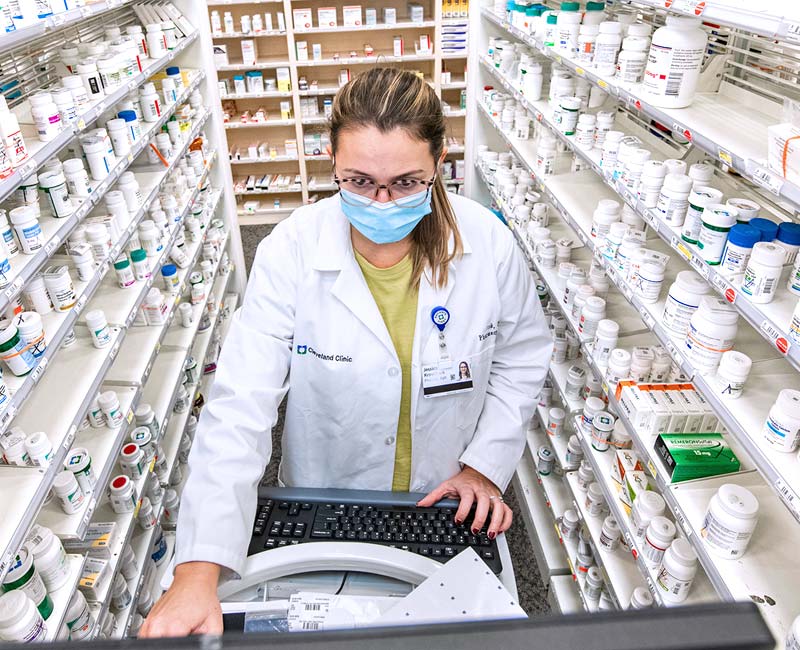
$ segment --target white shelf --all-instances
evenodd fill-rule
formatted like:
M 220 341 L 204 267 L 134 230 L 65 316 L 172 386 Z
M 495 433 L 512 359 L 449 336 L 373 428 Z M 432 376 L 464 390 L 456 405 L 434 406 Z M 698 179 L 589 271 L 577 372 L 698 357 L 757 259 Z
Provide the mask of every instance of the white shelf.
M 227 65 L 223 65 L 217 66 L 217 72 L 228 72 L 245 71 L 261 69 L 269 69 L 283 67 L 289 67 L 290 63 L 288 60 L 275 58 L 273 59 L 264 59 L 256 61 L 253 65 L 251 65 L 240 63 L 231 63 Z
M 232 100 L 243 100 L 269 98 L 292 98 L 292 92 L 276 91 L 265 91 L 260 93 L 229 93 L 221 96 L 221 101 Z
M 102 182 L 90 181 L 92 192 L 90 196 L 80 202 L 72 216 L 61 219 L 41 218 L 40 223 L 46 244 L 33 255 L 18 255 L 10 261 L 12 271 L 9 277 L 9 284 L 0 294 L 0 310 L 5 310 L 34 275 L 40 271 L 73 230 L 101 200 L 106 192 L 131 165 L 144 150 L 174 112 L 175 108 L 181 104 L 202 81 L 206 76 L 201 72 L 193 72 L 190 85 L 181 94 L 178 102 L 168 106 L 159 120 L 153 123 L 143 123 L 142 136 L 132 147 L 128 155 L 118 160 L 116 165 Z M 53 155 L 68 142 L 63 142 L 46 157 L 40 164 Z M 13 175 L 1 183 L 9 183 L 14 177 Z M 0 185 L 0 195 L 6 185 Z M 95 286 L 90 283 L 88 289 L 93 290 Z M 100 103 L 106 105 L 107 100 Z
M 224 32 L 212 32 L 212 40 L 237 39 L 253 39 L 269 37 L 286 36 L 286 32 L 278 30 L 261 30 L 263 31 L 246 33 L 240 32 L 232 32 L 228 33 Z
M 550 593 L 555 600 L 559 612 L 565 615 L 579 613 L 584 610 L 575 579 L 571 576 L 561 576 L 553 576 L 550 581 Z
M 397 30 L 403 30 L 431 28 L 436 26 L 436 21 L 432 20 L 421 21 L 423 22 L 401 21 L 394 24 L 383 24 L 351 26 L 339 25 L 335 27 L 317 27 L 306 29 L 294 29 L 293 33 L 296 39 L 308 35 L 330 33 L 369 32 L 374 31 Z
M 246 159 L 242 158 L 236 159 L 231 159 L 230 162 L 233 165 L 256 164 L 281 163 L 282 162 L 295 162 L 300 159 L 297 157 L 293 157 L 282 155 L 280 155 L 273 158 L 266 158 Z
M 573 494 L 576 511 L 587 527 L 591 537 L 594 555 L 612 597 L 621 609 L 627 609 L 630 604 L 630 595 L 636 587 L 646 587 L 645 581 L 632 557 L 625 551 L 621 547 L 614 551 L 610 551 L 601 547 L 599 543 L 601 529 L 605 515 L 597 517 L 589 515 L 585 505 L 585 495 L 578 486 L 576 472 L 569 472 L 565 475 Z
M 265 127 L 292 126 L 296 123 L 294 119 L 269 119 L 264 121 L 242 122 L 235 121 L 224 123 L 224 129 L 256 128 Z
M 96 0 L 95 2 L 64 12 L 52 15 L 29 26 L 21 27 L 10 33 L 5 33 L 0 41 L 0 52 L 16 47 L 20 47 L 30 41 L 55 32 L 62 29 L 75 26 L 80 22 L 98 16 L 127 4 L 130 0 Z
M 341 56 L 338 58 L 325 58 L 317 60 L 298 61 L 296 64 L 298 68 L 329 66 L 370 65 L 380 64 L 387 65 L 394 63 L 426 61 L 434 61 L 435 58 L 433 54 L 418 55 L 414 54 L 410 54 L 399 56 L 395 56 L 391 53 L 385 52 L 375 52 L 375 54 L 370 56 Z
M 545 506 L 541 486 L 539 486 L 537 472 L 525 455 L 518 465 L 514 479 L 515 492 L 519 502 L 523 520 L 537 561 L 539 571 L 543 576 L 551 580 L 556 576 L 571 572 L 564 548 L 555 529 L 556 524 L 550 510 Z
M 664 298 L 653 304 L 644 303 L 606 264 L 608 277 L 621 291 L 609 296 L 608 311 L 613 313 L 624 331 L 635 329 L 622 314 L 630 315 L 655 334 L 687 376 L 692 377 L 696 387 L 710 403 L 725 425 L 752 457 L 759 469 L 795 518 L 800 523 L 800 473 L 796 472 L 796 459 L 791 455 L 775 451 L 761 436 L 760 431 L 777 392 L 775 386 L 800 388 L 800 377 L 793 368 L 798 366 L 794 354 L 800 357 L 800 345 L 790 349 L 790 355 L 785 362 L 762 337 L 763 329 L 740 328 L 736 348 L 746 352 L 756 361 L 743 396 L 738 400 L 721 399 L 710 381 L 696 372 L 680 349 L 680 342 L 673 339 L 660 324 Z M 603 178 L 590 169 L 575 173 L 554 175 L 539 179 L 540 187 L 581 242 L 591 249 L 596 245 L 590 236 L 592 213 L 600 198 L 624 199 L 628 197 L 607 186 Z M 651 211 L 642 211 L 643 215 L 661 240 L 671 243 L 664 251 L 673 257 L 664 287 L 669 285 L 683 262 L 689 262 L 684 268 L 691 268 L 705 276 L 715 273 L 678 238 L 678 233 L 654 217 Z M 532 143 L 511 138 L 501 131 L 482 105 L 479 112 L 493 125 L 535 176 L 535 155 Z M 752 323 L 760 319 L 751 314 L 757 306 L 740 297 L 732 304 Z M 710 285 L 725 294 L 729 285 L 720 283 L 719 277 Z M 620 301 L 628 303 L 622 312 L 618 307 Z M 775 306 L 788 302 L 788 298 L 780 298 Z M 659 242 L 650 240 L 647 246 L 652 247 Z
M 4 199 L 43 164 L 58 153 L 62 149 L 77 135 L 89 128 L 98 117 L 110 108 L 124 99 L 130 92 L 143 84 L 154 74 L 166 66 L 196 39 L 197 34 L 193 33 L 180 41 L 177 47 L 158 59 L 148 59 L 146 68 L 124 84 L 120 85 L 113 93 L 106 95 L 89 108 L 50 142 L 44 143 L 35 138 L 35 130 L 32 124 L 23 122 L 20 124 L 29 152 L 29 160 L 0 182 L 0 202 Z M 1 49 L 9 42 L 9 35 L 3 36 Z
M 652 106 L 638 84 L 627 84 L 614 78 L 599 75 L 514 28 L 488 8 L 482 8 L 481 15 L 517 39 L 527 44 L 553 60 L 571 73 L 584 78 L 625 104 L 636 107 L 645 117 L 667 126 L 677 133 L 688 134 L 691 142 L 717 160 L 721 161 L 755 184 L 790 202 L 797 208 L 800 204 L 800 187 L 785 181 L 775 172 L 768 169 L 766 164 L 768 136 L 767 127 L 781 122 L 780 105 L 764 99 L 754 107 L 756 95 L 723 81 L 717 93 L 699 92 L 690 106 L 682 109 L 663 109 Z M 757 22 L 747 29 L 757 28 Z M 747 14 L 751 13 L 749 4 Z

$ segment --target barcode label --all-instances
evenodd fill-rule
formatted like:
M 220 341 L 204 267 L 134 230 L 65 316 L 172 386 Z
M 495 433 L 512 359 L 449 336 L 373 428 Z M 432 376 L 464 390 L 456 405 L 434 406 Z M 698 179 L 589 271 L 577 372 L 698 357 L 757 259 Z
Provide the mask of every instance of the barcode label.
M 668 75 L 665 93 L 666 96 L 677 96 L 679 95 L 682 82 L 684 76 L 684 72 L 673 72 Z
M 795 491 L 786 484 L 784 480 L 779 478 L 775 482 L 779 495 L 786 506 L 797 520 L 800 521 L 800 499 Z
M 800 41 L 800 23 L 789 22 L 787 28 L 786 36 L 787 40 L 793 41 L 797 42 Z
M 320 630 L 321 623 L 317 621 L 302 621 L 301 626 L 302 630 Z
M 690 264 L 695 268 L 701 276 L 708 280 L 710 272 L 709 266 L 700 258 L 693 255 L 690 260 Z
M 766 168 L 758 166 L 755 166 L 752 171 L 752 178 L 754 182 L 779 197 L 784 180 L 776 173 Z
M 321 603 L 305 603 L 303 608 L 307 611 L 320 611 L 322 606 Z
M 778 350 L 781 354 L 786 355 L 791 347 L 789 342 L 780 330 L 771 324 L 768 320 L 764 320 L 760 325 L 760 329 L 764 335 Z

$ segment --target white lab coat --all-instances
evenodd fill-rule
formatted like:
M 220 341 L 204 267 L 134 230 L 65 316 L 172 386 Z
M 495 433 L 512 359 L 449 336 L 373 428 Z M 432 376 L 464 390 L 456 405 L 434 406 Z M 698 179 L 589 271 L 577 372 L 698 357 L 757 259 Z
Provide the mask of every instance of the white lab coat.
M 239 574 L 242 569 L 254 521 L 258 484 L 271 455 L 271 432 L 281 400 L 289 392 L 282 447 L 281 483 L 293 486 L 391 490 L 401 393 L 401 372 L 392 341 L 353 254 L 349 224 L 341 209 L 338 195 L 298 209 L 259 244 L 242 308 L 235 314 L 218 363 L 216 378 L 200 420 L 189 461 L 190 474 L 182 497 L 177 536 L 177 563 L 196 560 L 215 562 Z M 427 492 L 459 471 L 462 463 L 473 467 L 504 490 L 510 481 L 525 444 L 526 429 L 549 365 L 552 344 L 530 273 L 510 232 L 489 210 L 466 198 L 449 194 L 458 219 L 465 254 L 451 263 L 447 287 L 434 288 L 424 275 L 420 284 L 412 363 L 412 444 L 411 491 Z M 445 330 L 448 351 L 455 362 L 468 361 L 475 389 L 470 392 L 433 398 L 422 398 L 421 366 L 439 360 L 439 337 L 430 315 L 435 306 L 445 306 L 452 316 Z

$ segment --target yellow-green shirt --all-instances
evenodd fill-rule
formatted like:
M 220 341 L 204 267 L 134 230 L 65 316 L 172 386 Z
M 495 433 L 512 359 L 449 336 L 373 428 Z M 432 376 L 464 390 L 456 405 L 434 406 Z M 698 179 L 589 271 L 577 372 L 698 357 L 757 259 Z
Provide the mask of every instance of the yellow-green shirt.
M 412 447 L 411 434 L 411 362 L 417 310 L 418 289 L 409 287 L 413 268 L 413 261 L 410 254 L 393 266 L 383 269 L 375 267 L 356 251 L 355 255 L 367 284 L 382 316 L 400 362 L 402 374 L 401 400 L 397 427 L 395 461 L 392 486 L 393 491 L 409 491 L 410 485 Z

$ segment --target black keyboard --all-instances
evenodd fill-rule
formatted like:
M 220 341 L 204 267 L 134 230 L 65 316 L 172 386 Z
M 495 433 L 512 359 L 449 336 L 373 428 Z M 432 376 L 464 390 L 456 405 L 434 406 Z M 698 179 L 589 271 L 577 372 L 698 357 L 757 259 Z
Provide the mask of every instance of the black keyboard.
M 301 543 L 327 541 L 352 541 L 379 544 L 413 552 L 443 562 L 471 546 L 496 575 L 503 570 L 495 540 L 490 540 L 486 534 L 488 521 L 476 536 L 470 530 L 474 509 L 462 525 L 455 524 L 454 518 L 458 505 L 457 501 L 445 500 L 430 508 L 419 508 L 414 505 L 425 494 L 353 490 L 260 487 L 253 533 L 248 551 L 251 555 L 270 549 Z

